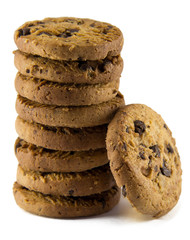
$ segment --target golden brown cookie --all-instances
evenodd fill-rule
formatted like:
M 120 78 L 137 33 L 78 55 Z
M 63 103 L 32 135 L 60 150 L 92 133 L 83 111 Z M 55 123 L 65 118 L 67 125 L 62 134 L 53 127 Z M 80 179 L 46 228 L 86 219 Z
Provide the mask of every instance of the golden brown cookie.
M 108 83 L 102 84 L 93 84 L 95 85 L 87 84 L 65 84 L 57 83 L 31 77 L 28 77 L 19 73 L 17 73 L 15 80 L 15 86 L 16 90 L 21 96 L 40 103 L 42 104 L 62 106 L 77 106 L 97 104 L 108 101 L 115 97 L 117 95 L 119 86 L 119 79 L 113 81 Z
M 119 107 L 124 105 L 124 99 L 122 94 L 118 93 L 116 97 L 115 97 L 109 101 L 104 103 L 87 106 L 67 107 L 41 104 L 27 99 L 18 95 L 16 102 L 16 110 L 19 116 L 25 120 L 29 121 L 33 121 L 42 124 L 55 127 L 67 127 L 74 128 L 91 127 L 106 124 L 110 122 Z
M 28 190 L 22 186 L 15 182 L 13 188 L 14 197 L 17 204 L 19 206 L 30 213 L 42 216 L 57 218 L 66 218 L 83 217 L 96 215 L 104 213 L 110 210 L 119 202 L 120 198 L 120 190 L 116 186 L 112 188 L 107 191 L 102 193 L 89 196 L 81 197 L 71 197 L 59 196 L 47 195 L 37 192 Z
M 127 197 L 135 208 L 144 214 L 147 214 L 155 217 L 159 217 L 165 214 L 175 206 L 179 198 L 181 191 L 181 174 L 182 174 L 179 154 L 173 137 L 171 132 L 160 115 L 145 105 L 139 104 L 131 104 L 120 109 L 115 116 L 109 125 L 108 129 L 106 142 L 108 153 L 108 157 L 110 161 L 110 167 L 118 186 L 123 187 L 123 195 Z
M 17 182 L 28 189 L 40 192 L 44 194 L 60 195 L 69 196 L 85 196 L 103 192 L 108 190 L 115 185 L 115 181 L 112 175 L 108 163 L 106 165 L 86 171 L 82 172 L 78 172 L 66 173 L 59 172 L 53 173 L 55 172 L 48 173 L 36 171 L 26 170 L 19 165 L 17 171 Z
M 16 44 L 19 50 L 28 53 L 45 57 L 52 59 L 63 60 L 92 60 L 103 59 L 107 56 L 115 56 L 119 55 L 123 45 L 123 37 L 121 31 L 116 27 L 110 24 L 89 19 L 75 18 L 62 17 L 58 18 L 47 18 L 42 20 L 34 21 L 27 22 L 20 27 L 15 31 L 14 38 Z
M 104 165 L 108 163 L 107 152 L 105 148 L 93 150 L 85 151 L 76 151 L 78 152 L 70 151 L 61 151 L 44 148 L 29 143 L 17 137 L 15 144 L 15 154 L 21 167 L 28 170 L 38 171 L 45 172 L 80 172 L 84 171 Z
M 33 122 L 29 122 L 24 120 L 18 116 L 15 123 L 16 130 L 20 138 L 25 140 L 30 143 L 46 148 L 55 150 L 68 151 L 87 151 L 93 149 L 105 148 L 105 142 L 107 127 L 107 125 L 103 125 L 94 127 L 79 128 L 57 127 L 51 127 L 39 124 Z
M 99 59 L 95 61 L 89 61 L 91 60 L 83 61 L 59 61 L 41 57 L 36 55 L 29 54 L 16 50 L 14 53 L 14 61 L 15 65 L 19 72 L 26 76 L 38 78 L 60 83 L 79 84 L 88 84 L 107 83 L 115 80 L 119 78 L 123 69 L 123 59 L 119 56 L 109 56 L 104 59 Z

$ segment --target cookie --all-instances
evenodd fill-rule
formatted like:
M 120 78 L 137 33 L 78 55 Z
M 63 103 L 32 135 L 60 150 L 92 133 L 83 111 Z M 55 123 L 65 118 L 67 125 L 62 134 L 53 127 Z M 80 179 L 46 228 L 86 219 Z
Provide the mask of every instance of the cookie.
M 115 97 L 117 95 L 119 86 L 119 79 L 108 83 L 102 84 L 96 84 L 92 85 L 88 84 L 65 84 L 57 83 L 35 78 L 26 76 L 19 73 L 17 73 L 15 80 L 15 86 L 16 90 L 20 95 L 33 101 L 38 102 L 42 104 L 62 106 L 79 106 L 97 104 L 108 101 Z
M 43 148 L 27 142 L 19 138 L 15 142 L 15 154 L 19 163 L 22 168 L 29 170 L 44 172 L 80 172 L 84 171 L 104 165 L 108 163 L 107 152 L 105 148 L 93 150 L 85 151 L 80 151 L 76 152 L 72 151 L 67 152 Z
M 97 168 L 82 172 L 74 172 L 70 173 L 54 172 L 49 173 L 41 172 L 37 171 L 25 170 L 20 166 L 18 166 L 17 173 L 17 182 L 28 189 L 40 192 L 44 194 L 60 195 L 69 196 L 85 196 L 103 192 L 108 190 L 116 184 L 114 179 L 112 175 L 108 164 Z
M 83 60 L 81 61 L 89 60 L 105 59 L 108 56 L 115 56 L 119 55 L 123 45 L 123 37 L 121 31 L 116 27 L 110 24 L 89 19 L 75 18 L 61 17 L 59 18 L 47 18 L 43 20 L 33 21 L 27 22 L 20 27 L 15 31 L 14 38 L 16 44 L 19 50 L 24 52 L 33 54 L 52 59 L 61 60 Z
M 43 79 L 55 82 L 63 83 L 88 84 L 107 83 L 115 80 L 119 78 L 123 69 L 123 59 L 119 56 L 109 56 L 103 59 L 99 59 L 94 61 L 87 60 L 87 61 L 76 60 L 78 61 L 62 61 L 52 60 L 47 58 L 43 58 L 39 56 L 25 53 L 18 50 L 14 51 L 14 62 L 16 67 L 21 74 L 28 76 Z
M 124 99 L 122 94 L 118 93 L 116 97 L 107 102 L 99 104 L 87 106 L 68 107 L 42 104 L 29 100 L 18 95 L 16 102 L 16 110 L 20 117 L 25 120 L 32 121 L 42 124 L 55 127 L 69 127 L 74 128 L 91 127 L 106 124 L 110 122 L 119 107 L 124 105 Z
M 131 104 L 120 109 L 115 116 L 109 125 L 108 129 L 106 142 L 111 170 L 118 186 L 123 187 L 123 195 L 126 196 L 135 208 L 142 213 L 157 217 L 163 216 L 175 206 L 179 198 L 181 191 L 181 174 L 182 174 L 179 154 L 170 130 L 160 115 L 147 106 L 140 104 Z
M 115 186 L 109 190 L 101 193 L 89 196 L 81 197 L 69 197 L 61 196 L 45 195 L 39 192 L 31 191 L 27 189 L 15 182 L 13 187 L 13 191 L 16 203 L 23 209 L 33 214 L 49 217 L 58 218 L 66 218 L 83 217 L 96 215 L 104 213 L 110 210 L 119 202 L 120 198 L 120 190 Z
M 18 116 L 15 123 L 16 130 L 20 138 L 21 138 L 30 143 L 46 148 L 55 150 L 68 151 L 87 151 L 91 149 L 94 150 L 94 149 L 105 148 L 105 141 L 107 129 L 107 125 L 103 125 L 94 127 L 79 128 L 57 127 L 51 127 L 35 123 L 36 122 L 29 122 L 24 120 Z

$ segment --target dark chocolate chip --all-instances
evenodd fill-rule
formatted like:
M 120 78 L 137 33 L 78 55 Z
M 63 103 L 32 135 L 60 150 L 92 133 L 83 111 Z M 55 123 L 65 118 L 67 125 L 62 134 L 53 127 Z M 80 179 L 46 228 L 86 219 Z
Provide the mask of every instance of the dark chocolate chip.
M 106 69 L 110 63 L 112 63 L 110 60 L 106 59 L 103 63 L 99 64 L 98 67 L 99 71 L 102 72 L 106 71 Z
M 134 121 L 135 131 L 137 134 L 138 132 L 140 136 L 145 132 L 146 126 L 147 125 L 143 124 L 145 123 L 139 120 L 136 120 Z
M 154 146 L 150 146 L 149 149 L 153 150 L 153 151 L 155 154 L 156 152 L 155 157 L 160 157 L 160 151 L 158 145 L 152 145 Z
M 168 129 L 167 125 L 165 124 L 164 123 L 164 128 L 167 129 Z
M 127 195 L 126 188 L 124 184 L 122 187 L 122 194 L 125 198 Z
M 170 144 L 168 144 L 166 148 L 167 148 L 168 153 L 174 153 L 174 151 Z
M 70 155 L 74 155 L 75 152 L 74 151 L 70 151 Z
M 93 24 L 90 24 L 90 27 L 95 27 L 95 23 L 91 23 Z
M 164 176 L 169 177 L 171 176 L 171 170 L 167 168 L 169 167 L 166 166 L 166 162 L 167 161 L 163 160 L 163 165 L 161 169 L 160 167 L 161 172 Z
M 126 130 L 126 132 L 129 133 L 129 129 L 127 125 Z
M 27 28 L 23 28 L 23 36 L 29 35 L 30 33 L 30 28 L 26 27 Z
M 126 150 L 127 150 L 127 146 L 125 142 L 123 142 L 123 149 Z
M 30 73 L 30 70 L 28 69 L 26 69 L 26 73 Z
M 145 160 L 146 159 L 144 155 L 145 153 L 143 150 L 139 152 L 139 155 L 141 159 Z
M 72 196 L 73 196 L 74 190 L 69 190 L 69 195 Z
M 47 32 L 43 32 L 45 31 L 38 33 L 37 36 L 44 35 L 51 36 L 53 35 Z
M 15 155 L 17 153 L 17 149 L 22 146 L 20 142 L 20 140 L 15 146 Z
M 89 70 L 93 70 L 91 66 L 86 62 L 84 61 L 82 61 L 78 63 L 78 66 L 80 70 L 85 71 Z
M 75 29 L 77 28 L 73 29 L 68 29 L 67 31 L 71 32 L 69 33 L 79 32 L 79 29 Z

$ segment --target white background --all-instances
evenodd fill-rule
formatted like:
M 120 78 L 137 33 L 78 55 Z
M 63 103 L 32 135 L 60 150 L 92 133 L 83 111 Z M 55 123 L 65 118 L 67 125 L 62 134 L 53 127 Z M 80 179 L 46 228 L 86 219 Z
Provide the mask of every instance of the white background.
M 83 0 L 23 1 L 15 1 L 8 0 L 0 2 L 0 54 L 0 72 L 1 76 L 0 101 L 1 114 L 0 131 L 1 166 L 0 175 L 0 216 L 1 220 L 0 239 L 66 239 L 136 239 L 180 239 L 183 234 L 183 239 L 190 239 L 189 227 L 190 201 L 190 178 L 189 174 L 190 166 L 190 89 L 189 85 L 190 77 L 190 1 L 180 0 L 176 1 L 162 0 L 157 1 L 153 0 L 126 0 L 103 0 L 87 1 Z M 145 103 L 162 115 L 167 124 L 171 129 L 176 140 L 182 163 L 183 173 L 183 187 L 180 200 L 175 208 L 167 215 L 159 219 L 153 220 L 138 213 L 130 207 L 126 200 L 122 200 L 111 212 L 100 216 L 90 218 L 73 220 L 59 220 L 40 217 L 29 214 L 17 207 L 12 194 L 12 185 L 16 178 L 16 171 L 17 163 L 13 149 L 14 142 L 17 136 L 14 127 L 16 115 L 14 108 L 16 93 L 14 89 L 14 79 L 16 72 L 13 62 L 13 56 L 12 51 L 16 49 L 13 39 L 14 30 L 26 21 L 60 16 L 86 17 L 108 22 L 119 27 L 124 34 L 125 42 L 122 54 L 125 65 L 121 80 L 120 90 L 125 96 L 126 104 L 133 103 Z

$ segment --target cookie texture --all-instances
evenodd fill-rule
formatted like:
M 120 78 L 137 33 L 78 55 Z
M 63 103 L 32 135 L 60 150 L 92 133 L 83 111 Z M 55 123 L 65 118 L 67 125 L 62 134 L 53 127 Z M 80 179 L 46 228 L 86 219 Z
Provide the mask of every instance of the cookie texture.
M 119 86 L 119 79 L 108 83 L 102 84 L 67 84 L 51 82 L 43 79 L 39 79 L 31 77 L 28 77 L 19 73 L 17 73 L 15 80 L 15 86 L 16 90 L 21 96 L 31 100 L 42 104 L 62 106 L 79 106 L 97 104 L 108 101 L 115 97 L 117 95 Z
M 21 167 L 27 170 L 30 170 L 44 172 L 80 172 L 84 171 L 104 165 L 108 163 L 107 152 L 105 148 L 93 150 L 85 151 L 76 151 L 78 152 L 70 151 L 66 151 L 68 152 L 62 151 L 54 150 L 43 148 L 27 142 L 22 139 L 18 138 L 15 142 L 15 154 L 19 163 Z
M 52 105 L 47 105 L 38 103 L 27 99 L 18 95 L 16 102 L 16 110 L 20 117 L 26 120 L 31 121 L 50 126 L 57 127 L 69 127 L 74 128 L 91 127 L 106 124 L 110 122 L 119 107 L 124 105 L 124 99 L 122 94 L 118 93 L 116 97 L 107 102 L 88 106 L 67 107 Z
M 107 129 L 107 125 L 103 125 L 94 127 L 79 128 L 57 127 L 51 127 L 40 124 L 33 122 L 26 121 L 18 116 L 15 123 L 15 127 L 19 137 L 30 143 L 46 148 L 55 150 L 68 151 L 87 151 L 91 149 L 94 150 L 94 149 L 105 148 L 105 141 Z
M 179 198 L 181 191 L 181 174 L 182 174 L 179 154 L 174 139 L 170 130 L 160 115 L 145 105 L 139 104 L 131 104 L 120 109 L 115 116 L 109 125 L 108 129 L 106 142 L 111 170 L 118 186 L 123 187 L 123 195 L 127 197 L 135 208 L 142 213 L 157 217 L 164 215 L 175 206 Z
M 75 18 L 61 17 L 59 18 L 48 18 L 41 20 L 27 22 L 20 27 L 15 31 L 14 38 L 16 44 L 19 50 L 24 52 L 33 54 L 52 59 L 63 60 L 92 60 L 103 59 L 107 56 L 115 56 L 119 55 L 123 45 L 123 37 L 121 31 L 116 27 L 110 24 L 89 19 Z
M 31 191 L 15 182 L 13 188 L 13 192 L 17 205 L 23 209 L 31 213 L 36 215 L 49 217 L 60 218 L 66 218 L 83 217 L 96 215 L 104 213 L 110 210 L 119 202 L 120 198 L 120 190 L 115 186 L 109 190 L 101 193 L 89 196 L 81 197 L 68 197 L 62 196 L 46 195 L 35 191 Z
M 121 56 L 107 56 L 106 58 L 93 61 L 90 60 L 84 61 L 79 60 L 75 61 L 59 61 L 41 57 L 36 55 L 29 54 L 16 50 L 14 53 L 14 63 L 19 72 L 26 76 L 44 79 L 55 82 L 64 83 L 72 83 L 78 84 L 85 83 L 89 84 L 106 83 L 113 81 L 119 78 L 123 69 L 123 61 Z
M 55 172 L 47 173 L 37 171 L 25 170 L 20 166 L 18 166 L 17 173 L 17 182 L 28 189 L 40 192 L 46 194 L 58 195 L 71 196 L 85 196 L 103 192 L 108 190 L 116 184 L 114 179 L 112 175 L 108 164 L 91 170 L 78 173 L 77 172 L 69 173 L 60 173 L 62 172 L 53 173 Z

